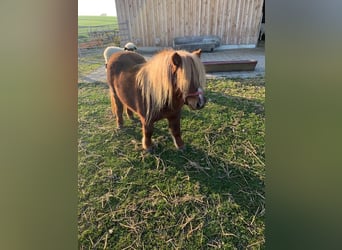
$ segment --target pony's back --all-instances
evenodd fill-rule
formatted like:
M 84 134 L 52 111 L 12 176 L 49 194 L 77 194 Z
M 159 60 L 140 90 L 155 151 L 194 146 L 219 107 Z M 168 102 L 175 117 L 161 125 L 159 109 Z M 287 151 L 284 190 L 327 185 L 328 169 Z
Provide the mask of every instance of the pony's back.
M 119 73 L 133 71 L 131 70 L 135 68 L 133 67 L 140 64 L 144 64 L 146 61 L 144 57 L 137 53 L 132 52 L 122 51 L 123 52 L 118 52 L 112 55 L 109 60 L 107 66 L 107 79 L 108 79 L 114 75 L 118 75 Z

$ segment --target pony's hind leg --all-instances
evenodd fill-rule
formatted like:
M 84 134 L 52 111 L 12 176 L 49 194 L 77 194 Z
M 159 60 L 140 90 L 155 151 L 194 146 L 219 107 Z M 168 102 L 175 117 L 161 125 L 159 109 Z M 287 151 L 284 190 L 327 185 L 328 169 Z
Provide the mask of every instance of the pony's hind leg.
M 111 107 L 113 115 L 115 115 L 116 118 L 117 128 L 121 128 L 123 125 L 123 115 L 122 117 L 123 111 L 123 105 L 114 92 L 114 90 L 112 89 L 110 89 L 110 93 Z
M 130 120 L 134 120 L 133 112 L 126 106 L 125 105 L 125 109 L 124 107 L 127 116 Z
M 181 150 L 185 149 L 185 146 L 183 141 L 181 137 L 180 122 L 180 114 L 176 115 L 178 116 L 170 117 L 168 117 L 169 129 L 173 139 L 174 144 L 176 147 L 176 148 Z

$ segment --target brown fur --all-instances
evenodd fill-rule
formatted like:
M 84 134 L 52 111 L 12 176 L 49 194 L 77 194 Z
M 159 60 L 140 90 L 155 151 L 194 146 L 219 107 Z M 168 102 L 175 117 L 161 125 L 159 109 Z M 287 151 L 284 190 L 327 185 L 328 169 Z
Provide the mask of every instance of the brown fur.
M 112 111 L 116 116 L 118 128 L 123 125 L 122 111 L 125 105 L 139 116 L 142 124 L 143 134 L 142 144 L 144 149 L 151 150 L 151 138 L 153 131 L 153 123 L 164 118 L 168 119 L 170 130 L 177 148 L 183 148 L 184 144 L 181 138 L 180 125 L 180 112 L 183 105 L 187 104 L 193 109 L 197 109 L 202 108 L 205 104 L 205 99 L 201 94 L 201 98 L 197 95 L 187 95 L 205 87 L 205 69 L 199 58 L 201 51 L 191 53 L 184 51 L 165 50 L 157 54 L 147 62 L 141 55 L 130 52 L 119 52 L 113 55 L 108 62 L 107 79 L 111 95 Z

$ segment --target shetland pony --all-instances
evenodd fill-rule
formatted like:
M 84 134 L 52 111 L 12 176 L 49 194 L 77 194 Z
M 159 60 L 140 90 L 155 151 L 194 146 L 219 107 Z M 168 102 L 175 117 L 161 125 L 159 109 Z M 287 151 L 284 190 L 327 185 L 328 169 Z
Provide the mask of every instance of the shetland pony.
M 181 50 L 165 50 L 156 54 L 148 62 L 139 54 L 132 52 L 119 52 L 112 55 L 108 63 L 107 80 L 110 90 L 112 112 L 116 117 L 117 128 L 121 128 L 123 124 L 123 107 L 127 106 L 129 110 L 134 112 L 139 116 L 142 126 L 142 147 L 147 151 L 152 151 L 152 135 L 155 121 L 166 118 L 176 148 L 180 149 L 184 149 L 184 143 L 181 137 L 180 121 L 181 115 L 181 109 L 184 104 L 188 105 L 191 109 L 196 110 L 203 108 L 206 103 L 203 90 L 205 86 L 205 68 L 200 60 L 201 50 L 198 50 L 191 53 Z

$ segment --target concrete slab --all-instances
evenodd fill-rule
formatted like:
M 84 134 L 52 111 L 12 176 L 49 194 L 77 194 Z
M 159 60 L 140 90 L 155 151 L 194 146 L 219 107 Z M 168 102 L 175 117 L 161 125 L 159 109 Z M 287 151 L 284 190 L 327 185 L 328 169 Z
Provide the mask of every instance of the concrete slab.
M 256 66 L 254 71 L 223 72 L 207 73 L 207 79 L 224 78 L 242 78 L 265 77 L 265 51 L 264 46 L 259 46 L 255 48 L 232 49 L 226 50 L 222 50 L 211 52 L 203 52 L 201 55 L 201 61 L 221 61 L 244 60 L 256 60 L 257 62 Z M 93 82 L 97 81 L 106 82 L 106 74 L 104 66 L 99 68 L 90 74 L 86 76 L 79 79 L 79 82 Z M 148 61 L 156 51 L 151 48 L 151 49 L 143 51 L 144 50 L 138 50 Z

